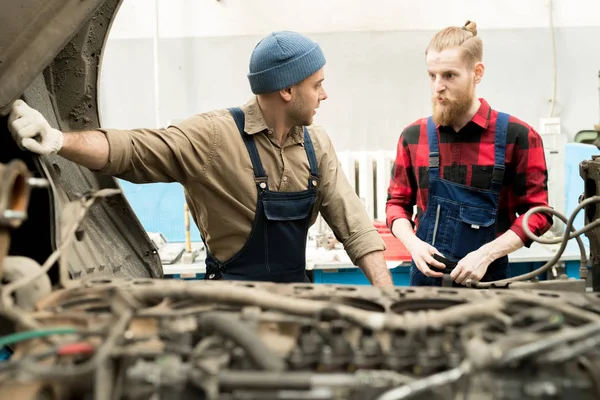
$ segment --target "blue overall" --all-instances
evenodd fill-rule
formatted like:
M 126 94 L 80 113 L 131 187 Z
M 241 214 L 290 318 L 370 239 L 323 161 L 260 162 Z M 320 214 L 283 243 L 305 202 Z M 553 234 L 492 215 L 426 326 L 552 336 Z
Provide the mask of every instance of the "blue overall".
M 307 190 L 296 192 L 281 192 L 269 190 L 268 177 L 264 169 L 253 137 L 244 132 L 244 112 L 238 108 L 230 108 L 231 112 L 250 156 L 254 172 L 254 178 L 258 192 L 255 216 L 249 238 L 239 252 L 225 262 L 219 261 L 207 250 L 205 279 L 284 282 L 309 282 L 305 272 L 307 234 L 316 197 L 316 190 L 319 180 L 317 161 L 312 141 L 306 128 L 304 128 L 304 147 L 309 161 L 310 171 Z
M 505 160 L 506 140 L 509 115 L 502 113 L 498 113 L 495 138 L 495 158 L 490 189 L 480 189 L 448 181 L 440 178 L 440 161 L 437 129 L 431 117 L 428 119 L 427 130 L 429 145 L 429 189 L 427 205 L 416 232 L 418 238 L 434 246 L 446 258 L 453 262 L 458 262 L 469 253 L 496 239 L 498 206 L 505 168 Z M 481 281 L 489 281 L 508 278 L 509 270 L 508 258 L 504 256 L 496 260 L 490 265 Z M 442 278 L 428 277 L 421 273 L 413 262 L 410 271 L 410 286 L 442 286 Z M 448 268 L 444 271 L 445 275 L 450 272 Z M 453 286 L 459 286 L 453 281 Z

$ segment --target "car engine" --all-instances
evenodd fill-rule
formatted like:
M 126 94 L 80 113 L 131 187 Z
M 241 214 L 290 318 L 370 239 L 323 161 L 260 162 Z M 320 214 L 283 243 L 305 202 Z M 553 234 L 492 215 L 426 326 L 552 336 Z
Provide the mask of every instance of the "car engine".
M 600 295 L 594 292 L 559 290 L 540 290 L 500 283 L 483 290 L 472 288 L 379 288 L 366 286 L 170 280 L 135 278 L 73 277 L 68 271 L 69 246 L 81 234 L 79 227 L 94 204 L 120 192 L 116 189 L 104 189 L 83 195 L 69 203 L 62 213 L 61 243 L 43 265 L 27 257 L 5 255 L 10 233 L 23 220 L 31 185 L 36 182 L 18 160 L 0 169 L 3 178 L 1 237 L 4 281 L 0 293 L 0 314 L 15 323 L 16 332 L 0 337 L 0 345 L 14 349 L 11 359 L 0 363 L 0 391 L 2 398 L 66 400 L 235 399 L 361 399 L 384 400 L 415 399 L 594 399 L 600 397 Z M 58 261 L 60 281 L 53 291 L 47 272 Z M 598 199 L 594 197 L 583 201 L 582 206 Z
M 127 279 L 99 280 L 91 279 L 51 293 L 38 302 L 33 312 L 16 317 L 32 328 L 4 338 L 4 344 L 18 342 L 12 359 L 0 364 L 0 392 L 3 398 L 36 399 L 145 399 L 451 399 L 595 399 L 600 393 L 600 299 L 598 295 L 555 291 L 487 290 L 400 287 L 384 289 L 364 286 L 315 285 Z
M 529 274 L 497 282 L 473 283 L 474 288 L 430 288 L 203 281 L 163 280 L 158 254 L 115 181 L 54 155 L 37 157 L 21 150 L 11 138 L 4 113 L 17 98 L 23 98 L 61 131 L 93 130 L 100 126 L 97 82 L 108 33 L 122 0 L 24 0 L 2 4 L 0 74 L 0 351 L 10 348 L 10 359 L 0 361 L 0 399 L 37 400 L 99 400 L 220 399 L 224 400 L 315 399 L 319 400 L 600 399 L 600 233 L 596 205 L 600 200 L 600 158 L 582 163 L 580 172 L 586 187 L 577 210 L 568 219 L 550 208 L 542 210 L 562 219 L 570 236 L 550 239 L 527 236 L 544 244 L 561 244 L 553 259 Z M 536 279 L 555 266 L 570 239 L 577 241 L 581 252 L 580 279 Z M 585 209 L 586 227 L 575 232 L 572 226 L 576 214 Z M 580 238 L 584 233 L 590 238 L 590 263 Z M 524 219 L 542 209 L 531 209 Z

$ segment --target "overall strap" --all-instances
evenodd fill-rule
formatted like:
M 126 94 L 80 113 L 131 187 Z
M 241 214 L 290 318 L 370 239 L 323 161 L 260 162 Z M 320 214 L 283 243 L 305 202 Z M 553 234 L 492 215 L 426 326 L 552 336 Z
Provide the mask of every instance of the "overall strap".
M 310 167 L 309 188 L 315 188 L 319 181 L 318 165 L 315 152 L 313 143 L 311 138 L 306 127 L 304 127 L 304 145 Z
M 432 177 L 439 178 L 440 174 L 439 171 L 440 159 L 437 128 L 431 116 L 427 121 L 427 134 L 429 146 L 429 182 L 432 182 Z
M 505 169 L 505 161 L 506 143 L 509 115 L 505 113 L 498 112 L 496 124 L 495 141 L 494 147 L 495 149 L 495 158 L 491 184 L 491 190 L 495 192 L 499 193 L 501 189 L 503 181 Z
M 268 185 L 268 177 L 263 167 L 256 145 L 252 136 L 247 134 L 244 129 L 244 125 L 245 117 L 243 111 L 238 107 L 228 109 L 232 115 L 245 144 L 251 159 L 254 171 L 255 181 L 261 190 L 267 189 Z

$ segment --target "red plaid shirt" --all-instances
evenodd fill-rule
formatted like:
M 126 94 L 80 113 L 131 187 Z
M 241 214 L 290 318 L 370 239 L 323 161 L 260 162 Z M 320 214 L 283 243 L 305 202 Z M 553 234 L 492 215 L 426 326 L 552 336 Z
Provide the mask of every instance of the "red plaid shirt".
M 548 206 L 547 170 L 542 140 L 539 134 L 530 126 L 511 115 L 509 122 L 507 137 L 504 180 L 500 195 L 497 224 L 499 236 L 511 228 L 528 247 L 532 244 L 522 229 L 523 214 L 535 206 Z M 485 100 L 481 99 L 481 106 L 470 122 L 456 134 L 451 127 L 438 126 L 440 161 L 440 174 L 442 179 L 477 188 L 489 189 L 494 165 L 494 145 L 497 111 L 493 110 Z M 405 218 L 412 221 L 414 204 L 418 207 L 414 223 L 418 226 L 418 221 L 427 206 L 429 179 L 428 173 L 429 153 L 427 130 L 427 117 L 413 123 L 404 130 L 398 142 L 397 153 L 389 189 L 386 207 L 387 225 L 391 228 L 393 221 L 400 218 Z M 529 220 L 529 227 L 534 234 L 541 235 L 552 226 L 552 217 L 548 214 L 535 213 Z

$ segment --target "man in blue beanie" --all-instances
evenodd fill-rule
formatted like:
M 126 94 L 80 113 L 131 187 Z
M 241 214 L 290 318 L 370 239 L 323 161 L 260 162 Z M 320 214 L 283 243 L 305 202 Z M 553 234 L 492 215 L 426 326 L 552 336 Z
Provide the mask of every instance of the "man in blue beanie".
M 282 282 L 308 282 L 305 269 L 307 232 L 320 211 L 354 263 L 360 267 L 373 285 L 390 287 L 393 283 L 383 256 L 384 244 L 363 206 L 339 166 L 334 148 L 323 128 L 312 125 L 316 110 L 327 95 L 323 87 L 325 57 L 319 45 L 303 35 L 292 32 L 275 32 L 263 38 L 254 49 L 250 61 L 248 77 L 254 97 L 242 107 L 218 110 L 197 115 L 165 129 L 116 130 L 112 129 L 64 133 L 52 128 L 40 113 L 19 100 L 13 106 L 9 120 L 9 128 L 18 144 L 30 151 L 43 155 L 55 153 L 93 170 L 136 183 L 163 182 L 179 182 L 184 186 L 187 204 L 206 244 L 206 279 L 246 280 Z

